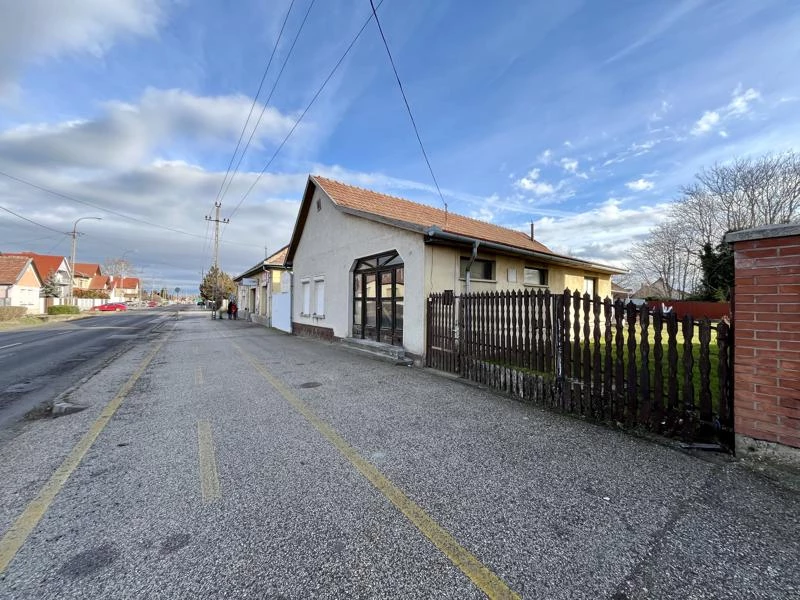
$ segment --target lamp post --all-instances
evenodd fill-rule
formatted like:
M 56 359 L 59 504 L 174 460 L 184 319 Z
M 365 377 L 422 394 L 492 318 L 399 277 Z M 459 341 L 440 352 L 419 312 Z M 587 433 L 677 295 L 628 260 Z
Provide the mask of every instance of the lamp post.
M 77 230 L 77 225 L 80 221 L 89 219 L 96 220 L 103 220 L 99 217 L 81 217 L 74 222 L 73 229 L 71 233 L 72 239 L 71 254 L 71 258 L 69 266 L 70 277 L 69 284 L 69 294 L 70 304 L 74 304 L 74 268 L 76 257 L 76 242 L 78 233 Z
M 128 253 L 135 252 L 135 250 L 129 250 L 124 251 L 120 259 L 121 279 L 122 298 L 123 304 L 125 301 L 125 272 L 126 264 L 125 257 Z

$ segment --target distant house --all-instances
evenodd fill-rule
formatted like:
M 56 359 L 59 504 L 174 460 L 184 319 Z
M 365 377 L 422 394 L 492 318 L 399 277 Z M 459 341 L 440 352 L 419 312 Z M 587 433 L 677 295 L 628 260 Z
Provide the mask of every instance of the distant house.
M 110 276 L 108 280 L 108 288 L 112 302 L 122 302 L 138 300 L 140 293 L 140 279 L 133 277 L 122 277 Z
M 617 284 L 612 281 L 611 286 L 611 295 L 613 300 L 617 300 L 628 301 L 633 295 L 633 288 L 627 288 Z
M 7 252 L 2 254 L 7 255 L 12 255 L 23 256 L 32 259 L 35 266 L 43 283 L 51 280 L 57 286 L 58 292 L 57 299 L 49 299 L 49 303 L 59 304 L 69 297 L 70 279 L 69 261 L 67 257 L 56 255 L 45 255 L 27 251 L 23 252 Z
M 287 245 L 236 277 L 234 281 L 237 285 L 237 294 L 240 318 L 247 314 L 252 321 L 289 332 L 291 331 L 291 275 L 284 264 L 288 249 Z
M 110 277 L 103 275 L 94 275 L 89 281 L 87 289 L 93 291 L 97 292 L 104 293 L 108 296 L 110 288 Z
M 359 338 L 403 347 L 412 356 L 421 357 L 425 351 L 425 321 L 427 298 L 432 291 L 453 293 L 532 289 L 549 289 L 560 293 L 567 289 L 607 296 L 611 293 L 610 277 L 621 269 L 554 253 L 531 235 L 317 176 L 309 176 L 285 262 L 293 269 L 292 331 L 329 338 Z
M 74 271 L 74 287 L 77 289 L 87 290 L 91 289 L 91 283 L 93 278 L 102 276 L 101 268 L 99 264 L 89 263 L 76 263 Z
M 643 299 L 653 298 L 658 299 L 682 299 L 687 295 L 683 291 L 673 288 L 664 281 L 663 278 L 659 278 L 651 284 L 644 284 L 632 294 L 632 298 Z
M 12 255 L 0 255 L 0 306 L 16 306 L 25 308 L 28 314 L 39 314 L 44 313 L 44 299 L 40 297 L 41 288 L 43 281 L 34 263 L 32 258 L 26 256 Z

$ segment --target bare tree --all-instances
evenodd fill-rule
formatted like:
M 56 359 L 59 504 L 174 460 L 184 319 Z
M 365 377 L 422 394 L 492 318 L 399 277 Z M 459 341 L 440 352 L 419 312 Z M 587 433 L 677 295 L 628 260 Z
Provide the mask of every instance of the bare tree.
M 124 274 L 126 277 L 131 275 L 133 271 L 133 266 L 127 259 L 117 258 L 107 258 L 103 264 L 102 269 L 103 274 L 109 276 L 120 277 Z
M 758 158 L 738 158 L 727 164 L 717 164 L 700 172 L 697 176 L 695 185 L 683 189 L 684 199 L 691 198 L 694 202 L 700 195 L 710 202 L 713 217 L 717 225 L 717 238 L 708 242 L 717 243 L 722 233 L 770 224 L 787 223 L 800 218 L 800 156 L 793 151 L 781 154 L 768 154 Z
M 693 289 L 698 276 L 697 261 L 697 254 L 694 250 L 693 240 L 687 227 L 673 220 L 667 220 L 652 230 L 649 237 L 635 244 L 631 253 L 631 270 L 645 283 L 652 284 L 660 279 L 663 283 L 665 293 L 682 298 Z
M 651 284 L 660 278 L 670 290 L 693 291 L 699 282 L 702 270 L 700 258 L 706 245 L 715 249 L 727 232 L 765 225 L 800 221 L 800 155 L 794 152 L 779 154 L 769 154 L 756 158 L 738 158 L 726 164 L 716 164 L 697 173 L 695 182 L 681 189 L 681 196 L 674 204 L 666 221 L 652 230 L 648 238 L 634 245 L 631 257 L 630 270 L 643 282 Z

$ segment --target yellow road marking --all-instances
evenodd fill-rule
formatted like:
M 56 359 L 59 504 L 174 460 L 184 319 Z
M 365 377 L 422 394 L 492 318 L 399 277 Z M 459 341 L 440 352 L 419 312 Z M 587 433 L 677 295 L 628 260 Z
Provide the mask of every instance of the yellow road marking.
M 220 488 L 212 433 L 210 423 L 206 420 L 198 420 L 198 437 L 201 492 L 205 502 L 212 502 L 220 497 Z
M 385 497 L 399 510 L 457 567 L 482 591 L 491 599 L 516 599 L 521 598 L 508 585 L 465 548 L 449 533 L 375 467 L 365 459 L 336 432 L 334 428 L 314 413 L 312 409 L 248 353 L 235 342 L 231 342 L 234 346 L 273 387 L 282 395 L 284 399 L 312 425 Z
M 0 574 L 4 573 L 6 569 L 49 508 L 55 498 L 110 420 L 134 385 L 144 372 L 168 338 L 164 338 L 145 358 L 135 373 L 131 376 L 114 397 L 103 409 L 88 431 L 79 441 L 41 490 L 36 498 L 30 502 L 24 511 L 16 520 L 0 541 Z
M 203 379 L 202 368 L 199 366 L 197 366 L 195 372 L 195 384 L 198 385 L 203 385 L 204 380 Z

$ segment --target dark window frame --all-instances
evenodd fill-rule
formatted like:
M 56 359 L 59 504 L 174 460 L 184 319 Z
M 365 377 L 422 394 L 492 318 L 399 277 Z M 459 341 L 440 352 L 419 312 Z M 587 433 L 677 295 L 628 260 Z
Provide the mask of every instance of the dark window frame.
M 549 269 L 542 267 L 527 265 L 523 267 L 522 282 L 524 285 L 531 286 L 547 287 L 549 284 Z M 540 283 L 528 283 L 526 280 L 526 271 L 537 271 L 542 275 Z
M 471 280 L 490 281 L 496 281 L 496 260 L 477 258 L 474 261 L 470 270 L 471 276 Z M 466 279 L 466 268 L 469 264 L 472 258 L 461 256 L 459 264 L 459 279 Z M 486 277 L 487 272 L 488 267 L 488 277 Z

